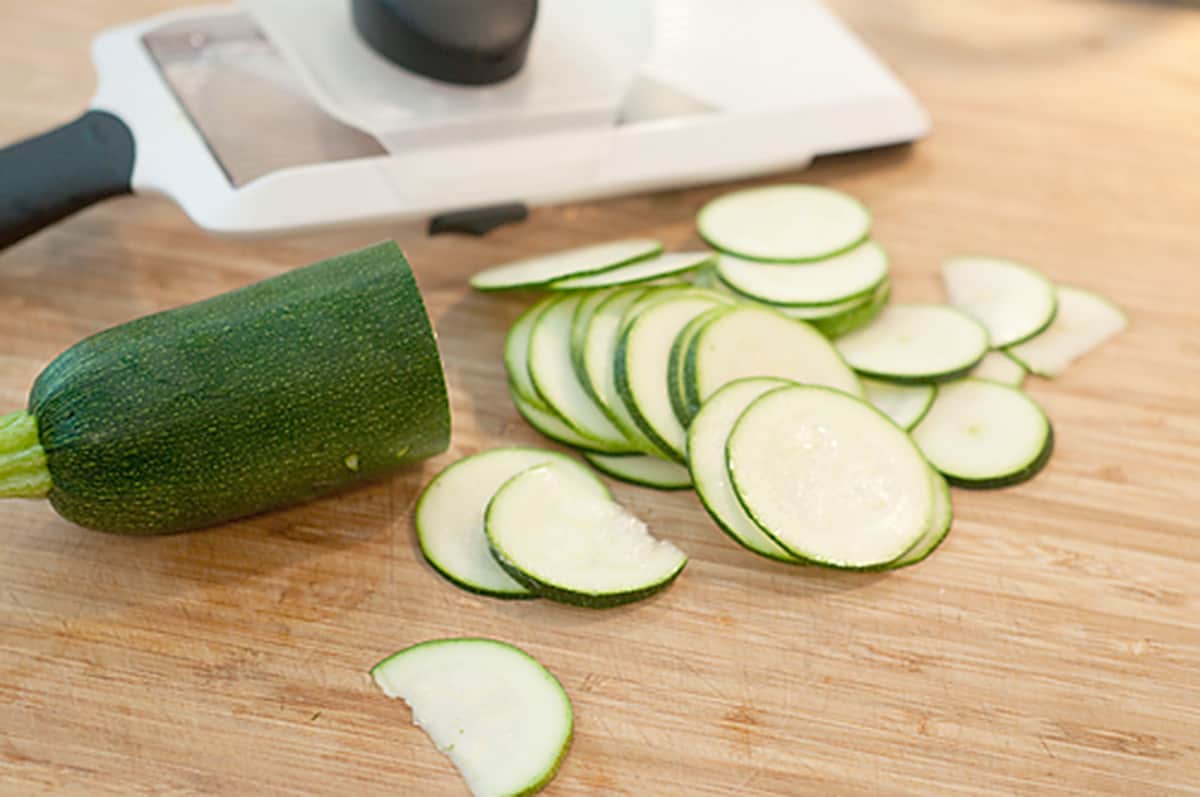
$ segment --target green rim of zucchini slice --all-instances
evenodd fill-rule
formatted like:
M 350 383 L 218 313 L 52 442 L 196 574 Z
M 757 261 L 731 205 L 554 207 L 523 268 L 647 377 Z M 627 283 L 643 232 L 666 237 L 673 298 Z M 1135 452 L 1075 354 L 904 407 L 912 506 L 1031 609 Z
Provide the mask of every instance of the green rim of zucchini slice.
M 584 458 L 595 468 L 606 475 L 631 484 L 663 490 L 677 490 L 690 488 L 692 484 L 690 474 L 687 468 L 675 462 L 647 455 L 606 455 L 590 453 L 583 453 Z
M 701 236 L 717 249 L 751 259 L 769 261 L 806 261 L 826 258 L 850 248 L 866 238 L 871 225 L 870 212 L 857 199 L 836 190 L 814 185 L 786 184 L 740 190 L 717 197 L 706 204 L 698 213 L 697 224 Z
M 532 795 L 551 782 L 569 748 L 573 733 L 574 717 L 571 702 L 560 682 L 532 656 L 510 644 L 493 639 L 464 637 L 424 641 L 391 655 L 372 667 L 371 677 L 388 698 L 401 698 L 411 707 L 413 720 L 458 769 L 473 795 Z
M 936 386 L 931 384 L 919 385 L 903 385 L 865 378 L 862 381 L 867 401 L 878 409 L 904 430 L 911 430 L 924 416 L 933 402 L 936 394 Z
M 531 598 L 536 596 L 501 569 L 491 555 L 484 529 L 484 512 L 495 492 L 512 477 L 532 467 L 552 461 L 586 471 L 583 466 L 561 453 L 530 447 L 511 447 L 485 451 L 456 461 L 440 472 L 426 487 L 417 503 L 414 520 L 418 542 L 425 558 L 436 571 L 456 585 L 474 593 L 503 598 Z
M 593 274 L 569 277 L 550 283 L 547 287 L 552 290 L 563 291 L 588 290 L 621 285 L 628 285 L 654 281 L 668 277 L 681 275 L 711 264 L 715 260 L 712 252 L 679 252 L 677 253 L 665 253 L 627 265 Z
M 721 280 L 738 294 L 764 303 L 808 308 L 840 305 L 870 296 L 887 277 L 889 269 L 888 258 L 882 247 L 874 241 L 867 241 L 843 253 L 817 262 L 802 264 L 763 263 L 726 254 L 717 259 L 717 267 Z
M 724 386 L 705 402 L 688 428 L 688 464 L 697 496 L 717 526 L 737 544 L 756 554 L 775 560 L 790 563 L 804 563 L 778 545 L 747 513 L 734 492 L 726 464 L 726 446 L 729 435 L 740 416 L 751 403 L 766 393 L 790 385 L 786 380 L 771 378 L 752 378 L 734 381 Z
M 522 398 L 525 404 L 543 411 L 551 411 L 538 393 L 530 375 L 528 364 L 529 340 L 536 320 L 547 307 L 554 301 L 556 297 L 547 297 L 522 313 L 510 327 L 505 340 L 503 359 L 511 391 Z
M 859 569 L 877 567 L 896 560 L 918 543 L 933 521 L 934 493 L 928 464 L 907 434 L 869 404 L 839 391 L 817 386 L 801 385 L 770 391 L 751 403 L 736 422 L 726 444 L 726 461 L 734 491 L 749 516 L 781 547 L 794 557 L 831 567 Z
M 626 239 L 597 244 L 518 260 L 488 268 L 475 274 L 470 280 L 471 286 L 481 292 L 543 287 L 563 278 L 597 273 L 627 265 L 660 254 L 663 248 L 660 241 L 649 239 Z
M 991 257 L 970 256 L 954 258 L 944 264 L 942 274 L 949 302 L 980 321 L 988 331 L 992 346 L 998 348 L 1009 346 L 1031 338 L 1047 328 L 1056 314 L 1057 302 L 1053 283 L 1031 267 L 1009 260 Z
M 510 382 L 510 396 L 517 411 L 531 427 L 550 440 L 585 451 L 607 454 L 628 454 L 628 445 L 611 446 L 602 441 L 591 438 L 581 434 L 571 427 L 560 417 L 551 410 L 540 408 L 525 400 Z
M 608 608 L 644 599 L 664 589 L 680 574 L 688 558 L 671 543 L 651 537 L 644 524 L 605 495 L 580 483 L 570 471 L 551 463 L 529 469 L 511 479 L 495 494 L 486 511 L 485 529 L 494 558 L 514 579 L 536 593 L 551 600 L 587 608 Z M 599 479 L 591 477 L 607 493 Z
M 987 332 L 981 324 L 962 311 L 946 305 L 897 303 L 888 305 L 871 324 L 837 338 L 834 344 L 848 364 L 861 375 L 885 381 L 904 383 L 921 383 L 946 381 L 962 377 L 979 363 L 990 347 Z
M 1054 442 L 1053 428 L 1046 414 L 1032 398 L 1017 388 L 982 379 L 963 379 L 939 387 L 936 399 L 923 419 L 912 431 L 912 437 L 933 466 L 953 485 L 981 489 L 1004 487 L 1021 483 L 1035 476 L 1049 462 Z

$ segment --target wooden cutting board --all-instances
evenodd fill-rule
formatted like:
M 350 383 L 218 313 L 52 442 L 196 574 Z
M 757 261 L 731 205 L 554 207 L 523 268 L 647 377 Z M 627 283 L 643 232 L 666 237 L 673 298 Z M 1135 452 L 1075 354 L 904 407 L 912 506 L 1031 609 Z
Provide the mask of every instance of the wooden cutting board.
M 8 794 L 181 794 L 464 795 L 463 783 L 398 703 L 382 698 L 365 673 L 381 656 L 422 639 L 465 634 L 496 636 L 526 648 L 560 677 L 577 707 L 577 738 L 549 795 L 1200 795 L 1200 150 L 1200 12 L 1171 4 L 1024 0 L 987 6 L 946 0 L 840 0 L 835 5 L 904 77 L 932 111 L 935 133 L 917 146 L 824 160 L 806 173 L 776 176 L 833 185 L 861 196 L 876 213 L 875 236 L 893 252 L 897 299 L 939 299 L 938 263 L 953 252 L 997 253 L 1031 261 L 1051 276 L 1114 296 L 1133 319 L 1129 331 L 1055 381 L 1028 383 L 1057 426 L 1058 452 L 1036 481 L 1000 492 L 954 492 L 957 521 L 947 543 L 927 563 L 890 575 L 838 574 L 763 562 L 734 547 L 708 522 L 694 496 L 615 485 L 618 498 L 693 557 L 682 579 L 654 601 L 599 613 L 536 602 L 502 603 L 457 591 L 421 561 L 410 522 L 414 500 L 430 476 L 457 457 L 497 445 L 543 443 L 509 405 L 500 358 L 502 334 L 529 298 L 470 294 L 464 278 L 485 263 L 618 236 L 660 236 L 669 247 L 697 245 L 692 215 L 721 186 L 535 211 L 528 222 L 481 239 L 424 237 L 419 228 L 398 226 L 252 242 L 209 239 L 167 202 L 127 198 L 87 212 L 0 255 L 0 409 L 19 409 L 40 367 L 78 338 L 136 316 L 196 300 L 387 236 L 399 239 L 414 263 L 441 337 L 456 423 L 452 451 L 379 486 L 209 531 L 159 539 L 125 539 L 76 529 L 36 501 L 0 504 L 0 792 Z M 10 6 L 0 27 L 0 140 L 13 140 L 75 114 L 92 92 L 86 43 L 99 28 L 175 5 L 164 0 L 63 1 Z

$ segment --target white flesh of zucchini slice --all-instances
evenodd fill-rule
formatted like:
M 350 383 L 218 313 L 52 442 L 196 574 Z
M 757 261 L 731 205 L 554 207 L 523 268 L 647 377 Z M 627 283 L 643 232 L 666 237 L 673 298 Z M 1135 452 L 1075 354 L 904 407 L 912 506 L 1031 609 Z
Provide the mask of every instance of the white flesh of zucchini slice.
M 816 386 L 793 386 L 769 392 L 750 404 L 736 423 L 727 442 L 727 464 L 736 495 L 755 522 L 793 556 L 829 566 L 851 568 L 880 567 L 898 558 L 916 544 L 933 522 L 934 496 L 926 462 L 908 435 L 870 405 L 840 392 Z
M 708 265 L 713 261 L 714 255 L 710 252 L 681 252 L 679 253 L 666 253 L 624 266 L 593 274 L 565 278 L 551 283 L 548 287 L 553 290 L 579 290 L 640 283 L 680 274 Z
M 1056 298 L 1053 284 L 1036 270 L 1015 262 L 998 258 L 972 256 L 951 259 L 943 265 L 943 278 L 949 302 L 980 321 L 988 331 L 992 346 L 1000 348 L 1028 339 L 1043 330 L 1051 323 L 1056 311 Z
M 510 382 L 510 396 L 518 412 L 530 426 L 547 438 L 556 442 L 583 450 L 600 453 L 619 454 L 627 453 L 629 447 L 623 443 L 618 446 L 610 446 L 601 441 L 582 435 L 570 426 L 551 410 L 540 408 L 526 401 Z
M 505 340 L 504 353 L 504 363 L 512 391 L 523 399 L 526 404 L 546 412 L 549 408 L 538 394 L 529 373 L 528 362 L 529 339 L 535 322 L 542 312 L 554 301 L 554 296 L 539 302 L 524 312 L 511 326 Z
M 872 241 L 867 241 L 844 253 L 814 263 L 798 264 L 764 263 L 724 254 L 718 258 L 717 265 L 720 278 L 734 290 L 751 298 L 774 304 L 810 306 L 847 303 L 871 293 L 888 275 L 888 259 L 882 247 Z
M 1035 337 L 1009 349 L 1010 354 L 1035 374 L 1051 378 L 1060 374 L 1073 362 L 1125 328 L 1128 322 L 1123 312 L 1114 304 L 1095 293 L 1071 286 L 1061 285 L 1057 287 L 1058 312 L 1050 327 Z
M 1026 375 L 1026 369 L 1012 357 L 1002 350 L 993 350 L 988 353 L 968 375 L 972 378 L 986 379 L 1015 387 L 1020 387 Z
M 862 379 L 866 399 L 903 429 L 908 430 L 912 429 L 926 413 L 934 400 L 936 389 L 933 385 L 901 385 L 869 379 Z
M 573 731 L 573 713 L 570 700 L 558 680 L 532 657 L 507 643 L 478 637 L 429 640 L 389 656 L 370 670 L 374 680 L 387 697 L 403 699 L 411 708 L 413 721 L 456 766 L 474 797 L 500 797 L 535 793 L 552 779 L 569 746 Z
M 913 430 L 912 436 L 931 464 L 953 484 L 966 487 L 991 488 L 1020 483 L 1036 475 L 1047 462 L 1053 446 L 1053 431 L 1048 418 L 1035 401 L 1019 389 L 986 380 L 964 379 L 940 387 L 937 397 L 925 417 Z
M 727 384 L 706 401 L 688 429 L 688 463 L 697 495 L 716 524 L 733 540 L 750 551 L 769 558 L 787 562 L 800 562 L 766 535 L 748 515 L 734 493 L 726 464 L 726 445 L 730 432 L 747 406 L 767 392 L 790 385 L 787 381 L 773 378 L 750 378 Z
M 630 483 L 653 488 L 671 490 L 688 488 L 693 484 L 688 470 L 682 465 L 656 457 L 645 455 L 608 455 L 589 453 L 583 453 L 584 458 L 599 471 L 614 478 Z
M 648 291 L 632 288 L 619 291 L 600 304 L 591 315 L 581 338 L 577 338 L 579 349 L 577 356 L 582 365 L 583 380 L 589 392 L 600 404 L 610 419 L 642 453 L 652 454 L 661 452 L 659 447 L 645 436 L 623 402 L 617 389 L 615 373 L 615 355 L 623 322 L 635 304 L 639 303 Z
M 489 450 L 458 460 L 439 473 L 424 490 L 417 504 L 414 518 L 419 545 L 426 559 L 438 572 L 454 583 L 472 592 L 499 597 L 533 597 L 531 592 L 506 574 L 491 556 L 484 530 L 484 512 L 494 493 L 507 481 L 524 470 L 551 461 L 560 462 L 566 468 L 574 467 L 582 472 L 581 481 L 586 485 L 593 485 L 585 468 L 563 454 L 542 449 L 513 447 Z
M 627 409 L 645 435 L 673 459 L 683 462 L 687 435 L 675 413 L 668 382 L 670 357 L 675 339 L 691 320 L 721 304 L 722 300 L 700 291 L 681 291 L 654 302 L 643 309 L 622 334 L 615 355 L 615 371 L 617 390 Z
M 494 496 L 486 512 L 485 528 L 494 557 L 508 573 L 538 594 L 556 601 L 592 608 L 615 606 L 648 597 L 675 580 L 688 558 L 673 544 L 652 537 L 643 523 L 607 497 L 597 495 L 594 489 L 582 489 L 578 482 L 555 463 L 534 467 L 509 480 Z
M 538 394 L 548 406 L 572 427 L 584 435 L 601 441 L 611 448 L 619 448 L 623 445 L 628 452 L 636 451 L 624 434 L 612 422 L 582 384 L 573 362 L 571 347 L 571 325 L 582 295 L 567 295 L 550 304 L 535 321 L 530 335 L 528 360 L 530 375 Z
M 834 344 L 849 365 L 861 374 L 883 380 L 897 382 L 922 382 L 943 381 L 963 376 L 981 360 L 989 348 L 988 334 L 983 326 L 962 311 L 945 305 L 923 304 L 891 304 L 885 308 L 871 324 L 838 338 Z
M 762 307 L 744 306 L 727 311 L 709 321 L 699 332 L 688 350 L 684 365 L 684 386 L 691 406 L 696 409 L 726 383 L 751 377 L 773 377 L 834 388 L 861 397 L 863 389 L 857 377 L 826 338 L 804 322 L 794 320 Z
M 491 291 L 542 286 L 567 277 L 601 272 L 655 256 L 662 251 L 661 242 L 649 239 L 628 239 L 609 242 L 527 258 L 495 266 L 476 273 L 470 280 L 471 287 L 481 291 Z
M 748 189 L 725 194 L 707 203 L 698 213 L 697 224 L 701 236 L 716 248 L 745 257 L 763 260 L 800 261 L 824 258 L 853 246 L 867 236 L 871 223 L 870 213 L 861 202 L 843 193 L 819 186 L 790 184 Z

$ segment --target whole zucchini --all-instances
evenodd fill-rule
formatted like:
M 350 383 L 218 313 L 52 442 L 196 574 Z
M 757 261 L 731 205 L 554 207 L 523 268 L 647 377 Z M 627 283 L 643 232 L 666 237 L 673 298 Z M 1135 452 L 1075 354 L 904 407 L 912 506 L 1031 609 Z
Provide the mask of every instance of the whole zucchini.
M 60 515 L 82 526 L 127 534 L 157 534 L 204 527 L 326 494 L 444 451 L 449 445 L 450 415 L 442 367 L 434 335 L 410 267 L 396 244 L 388 242 L 302 268 L 205 301 L 139 319 L 87 338 L 61 354 L 36 378 L 27 410 L 0 417 L 0 497 L 47 497 Z

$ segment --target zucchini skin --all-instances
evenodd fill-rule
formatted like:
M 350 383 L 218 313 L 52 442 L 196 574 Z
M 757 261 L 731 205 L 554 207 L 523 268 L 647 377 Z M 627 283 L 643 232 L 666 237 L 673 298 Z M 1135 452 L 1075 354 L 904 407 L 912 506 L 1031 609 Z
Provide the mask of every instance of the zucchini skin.
M 406 258 L 392 241 L 301 268 L 208 300 L 138 319 L 89 337 L 62 353 L 39 375 L 30 394 L 29 411 L 35 417 L 52 482 L 48 498 L 58 513 L 77 525 L 130 535 L 168 533 L 209 526 L 327 494 L 447 450 L 450 437 L 450 414 L 442 366 L 432 328 Z

